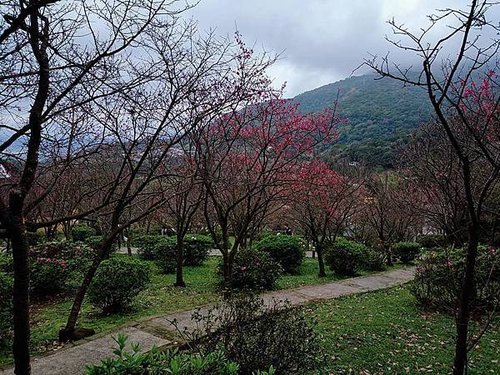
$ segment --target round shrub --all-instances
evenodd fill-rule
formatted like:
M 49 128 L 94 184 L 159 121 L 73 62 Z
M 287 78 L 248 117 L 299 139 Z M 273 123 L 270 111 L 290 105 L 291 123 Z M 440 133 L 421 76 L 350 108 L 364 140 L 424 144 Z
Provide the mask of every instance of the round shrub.
M 455 312 L 458 306 L 461 293 L 466 251 L 462 249 L 439 249 L 424 254 L 416 268 L 415 278 L 411 285 L 411 291 L 420 305 L 426 310 L 439 310 L 451 313 Z M 500 301 L 500 253 L 497 249 L 481 246 L 478 250 L 478 256 L 476 262 L 474 285 L 474 295 L 470 302 L 473 310 L 480 312 L 495 307 Z
M 71 230 L 71 234 L 74 241 L 79 241 L 83 242 L 88 238 L 92 236 L 96 236 L 98 234 L 97 233 L 96 229 L 84 224 L 76 224 Z
M 105 312 L 115 312 L 120 311 L 127 307 L 140 292 L 145 289 L 150 281 L 148 265 L 138 260 L 127 257 L 114 257 L 102 262 L 95 275 L 88 292 L 88 296 L 91 303 L 100 308 Z
M 156 262 L 162 271 L 162 272 L 167 274 L 175 272 L 177 263 L 176 260 L 176 239 L 172 237 L 163 237 L 163 239 L 159 241 L 154 245 L 153 250 L 157 255 L 157 258 Z
M 5 348 L 9 346 L 9 342 L 12 335 L 12 292 L 13 282 L 12 277 L 5 273 L 0 272 L 0 348 Z
M 421 245 L 416 242 L 399 242 L 394 245 L 393 249 L 395 256 L 399 258 L 401 262 L 407 264 L 415 260 L 419 254 L 421 250 Z
M 356 275 L 363 266 L 367 252 L 367 247 L 363 244 L 343 238 L 338 238 L 336 241 L 328 246 L 325 256 L 325 261 L 329 266 L 331 270 L 340 275 L 351 276 Z
M 43 297 L 50 296 L 61 292 L 66 288 L 66 284 L 70 273 L 69 271 L 68 264 L 65 260 L 56 258 L 46 258 L 40 257 L 32 260 L 30 267 L 30 291 L 33 296 Z
M 270 290 L 274 288 L 277 280 L 282 274 L 282 267 L 266 253 L 258 250 L 250 249 L 241 249 L 236 255 L 234 259 L 231 276 L 231 288 L 241 290 L 249 290 L 253 291 L 266 290 Z M 223 275 L 223 265 L 221 261 L 219 268 L 219 274 Z
M 66 240 L 56 241 L 45 242 L 31 249 L 32 262 L 39 258 L 57 259 L 65 261 L 68 269 L 71 272 L 75 272 L 83 275 L 89 267 L 95 256 L 95 251 L 84 243 L 80 242 L 76 242 Z
M 175 237 L 169 237 L 161 235 L 147 235 L 136 238 L 133 243 L 138 247 L 138 254 L 145 260 L 155 260 L 164 273 L 171 273 L 175 272 L 176 266 L 176 244 L 177 242 Z
M 205 261 L 209 254 L 210 250 L 214 248 L 214 244 L 212 239 L 210 236 L 194 234 L 187 234 L 184 239 L 184 265 L 189 266 L 199 266 Z
M 369 271 L 381 271 L 386 268 L 385 255 L 381 252 L 370 248 L 366 248 L 364 252 L 362 268 Z
M 102 244 L 104 239 L 104 237 L 99 235 L 91 235 L 93 236 L 88 236 L 84 241 L 88 246 L 95 250 L 98 250 Z
M 418 236 L 416 240 L 420 245 L 422 248 L 427 249 L 439 248 L 443 248 L 449 245 L 449 244 L 445 236 L 443 235 L 435 234 L 437 235 L 422 235 Z
M 256 244 L 256 249 L 268 253 L 274 260 L 280 264 L 285 272 L 291 274 L 298 274 L 305 255 L 305 247 L 301 239 L 297 236 L 281 235 L 271 235 L 264 238 Z

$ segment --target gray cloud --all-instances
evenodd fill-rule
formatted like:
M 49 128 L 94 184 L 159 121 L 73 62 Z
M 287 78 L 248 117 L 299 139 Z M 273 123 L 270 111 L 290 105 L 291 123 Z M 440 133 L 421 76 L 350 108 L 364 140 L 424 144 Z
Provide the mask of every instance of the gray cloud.
M 391 30 L 386 21 L 393 17 L 415 30 L 425 23 L 425 15 L 432 13 L 435 8 L 458 7 L 466 8 L 467 4 L 466 0 L 300 0 L 202 0 L 200 4 L 189 13 L 198 20 L 201 29 L 215 28 L 219 34 L 230 35 L 238 28 L 246 42 L 280 54 L 280 59 L 270 72 L 277 87 L 287 80 L 286 96 L 293 96 L 301 92 L 347 77 L 370 54 L 384 55 L 392 48 L 384 39 L 385 34 L 391 34 Z M 411 59 L 397 51 L 392 50 L 393 57 L 405 64 L 411 64 Z M 499 15 L 498 8 L 495 15 Z

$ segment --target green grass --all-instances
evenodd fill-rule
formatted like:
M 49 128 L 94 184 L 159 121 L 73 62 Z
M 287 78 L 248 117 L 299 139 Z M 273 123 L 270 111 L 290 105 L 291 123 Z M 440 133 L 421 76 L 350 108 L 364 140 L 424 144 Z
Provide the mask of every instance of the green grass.
M 351 296 L 307 306 L 308 315 L 317 320 L 316 331 L 322 335 L 323 346 L 328 356 L 328 374 L 448 374 L 453 356 L 455 331 L 454 318 L 438 314 L 423 314 L 419 312 L 407 287 L 399 287 L 389 290 Z M 500 354 L 500 320 L 497 319 L 489 331 L 483 337 L 471 357 L 469 374 L 498 374 Z M 472 326 L 477 333 L 477 324 Z
M 160 273 L 154 262 L 150 262 L 153 270 L 152 282 L 147 289 L 138 296 L 128 312 L 110 315 L 103 315 L 87 302 L 83 304 L 78 323 L 81 327 L 94 328 L 97 333 L 110 331 L 118 327 L 142 318 L 170 313 L 176 311 L 192 309 L 216 301 L 219 297 L 217 290 L 218 277 L 216 273 L 216 268 L 220 257 L 210 257 L 201 267 L 185 267 L 184 276 L 187 286 L 183 288 L 174 287 L 175 275 L 165 275 Z M 59 329 L 64 326 L 72 303 L 71 297 L 32 305 L 32 354 L 40 354 L 55 347 Z M 335 280 L 333 275 L 326 278 L 318 278 L 317 273 L 317 259 L 305 259 L 300 275 L 286 275 L 282 277 L 278 285 L 279 289 L 298 287 L 298 286 L 322 283 Z M 10 351 L 0 351 L 0 365 L 12 362 Z
M 104 316 L 88 302 L 84 302 L 77 325 L 88 328 L 92 328 L 98 333 L 112 331 L 118 327 L 143 318 L 166 314 L 176 311 L 192 309 L 215 301 L 220 297 L 217 290 L 218 278 L 216 270 L 220 257 L 210 257 L 201 267 L 185 267 L 184 276 L 187 286 L 183 288 L 174 287 L 175 275 L 162 275 L 155 263 L 151 261 L 152 272 L 152 282 L 147 289 L 140 294 L 127 312 Z M 35 304 L 32 308 L 32 351 L 35 355 L 43 353 L 55 347 L 59 329 L 64 326 L 71 307 L 72 298 L 64 298 L 41 304 Z M 340 277 L 328 271 L 325 278 L 318 278 L 318 270 L 317 259 L 305 258 L 299 275 L 285 275 L 280 278 L 277 285 L 277 289 L 286 289 L 309 285 L 322 284 L 340 279 Z M 10 351 L 0 351 L 0 365 L 12 362 Z M 128 256 L 120 254 L 114 256 Z

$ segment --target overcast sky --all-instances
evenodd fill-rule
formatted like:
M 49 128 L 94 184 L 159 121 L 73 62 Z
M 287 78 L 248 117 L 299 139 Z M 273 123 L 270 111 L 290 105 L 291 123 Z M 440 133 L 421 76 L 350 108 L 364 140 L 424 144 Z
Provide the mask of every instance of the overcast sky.
M 386 21 L 394 17 L 398 21 L 416 30 L 426 22 L 425 15 L 432 13 L 436 8 L 459 7 L 466 9 L 468 0 L 201 0 L 200 4 L 189 13 L 198 20 L 201 31 L 215 28 L 220 35 L 229 35 L 239 30 L 247 44 L 280 54 L 280 59 L 269 73 L 277 87 L 286 81 L 287 85 L 285 96 L 290 97 L 302 92 L 348 77 L 352 72 L 370 54 L 385 55 L 391 47 L 383 38 L 392 32 Z M 392 56 L 402 60 L 398 52 L 391 52 Z

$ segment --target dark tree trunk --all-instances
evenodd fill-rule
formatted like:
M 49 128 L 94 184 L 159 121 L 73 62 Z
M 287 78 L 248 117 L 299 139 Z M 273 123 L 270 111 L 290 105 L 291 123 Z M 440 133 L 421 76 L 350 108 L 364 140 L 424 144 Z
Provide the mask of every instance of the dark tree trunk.
M 455 349 L 455 353 L 453 369 L 453 375 L 463 375 L 466 373 L 467 361 L 467 350 L 468 328 L 470 317 L 470 302 L 473 297 L 474 289 L 474 285 L 473 285 L 478 246 L 478 228 L 471 226 L 469 229 L 469 242 L 467 248 L 466 262 L 460 300 L 459 308 L 456 325 L 457 335 Z
M 319 270 L 318 276 L 321 277 L 326 277 L 325 267 L 324 263 L 323 254 L 323 250 L 322 246 L 323 245 L 317 244 L 315 248 L 316 250 L 318 262 Z
M 21 216 L 11 217 L 11 222 L 9 228 L 9 232 L 12 244 L 14 267 L 13 306 L 14 337 L 13 348 L 16 375 L 25 375 L 31 373 L 29 344 L 30 340 L 29 305 L 29 248 L 27 240 L 25 227 Z
M 223 254 L 223 274 L 224 284 L 226 288 L 230 288 L 231 283 L 232 265 L 232 261 L 233 257 L 231 255 L 228 251 L 224 251 Z
M 100 250 L 86 274 L 82 283 L 76 293 L 65 328 L 59 332 L 59 337 L 60 341 L 66 341 L 72 338 L 72 334 L 75 329 L 81 307 L 88 289 L 98 268 L 102 261 L 110 253 L 115 236 L 110 236 L 104 241 Z
M 185 283 L 183 279 L 183 272 L 184 250 L 184 240 L 181 236 L 177 236 L 176 253 L 176 280 L 174 284 L 174 286 L 179 287 L 185 287 Z

